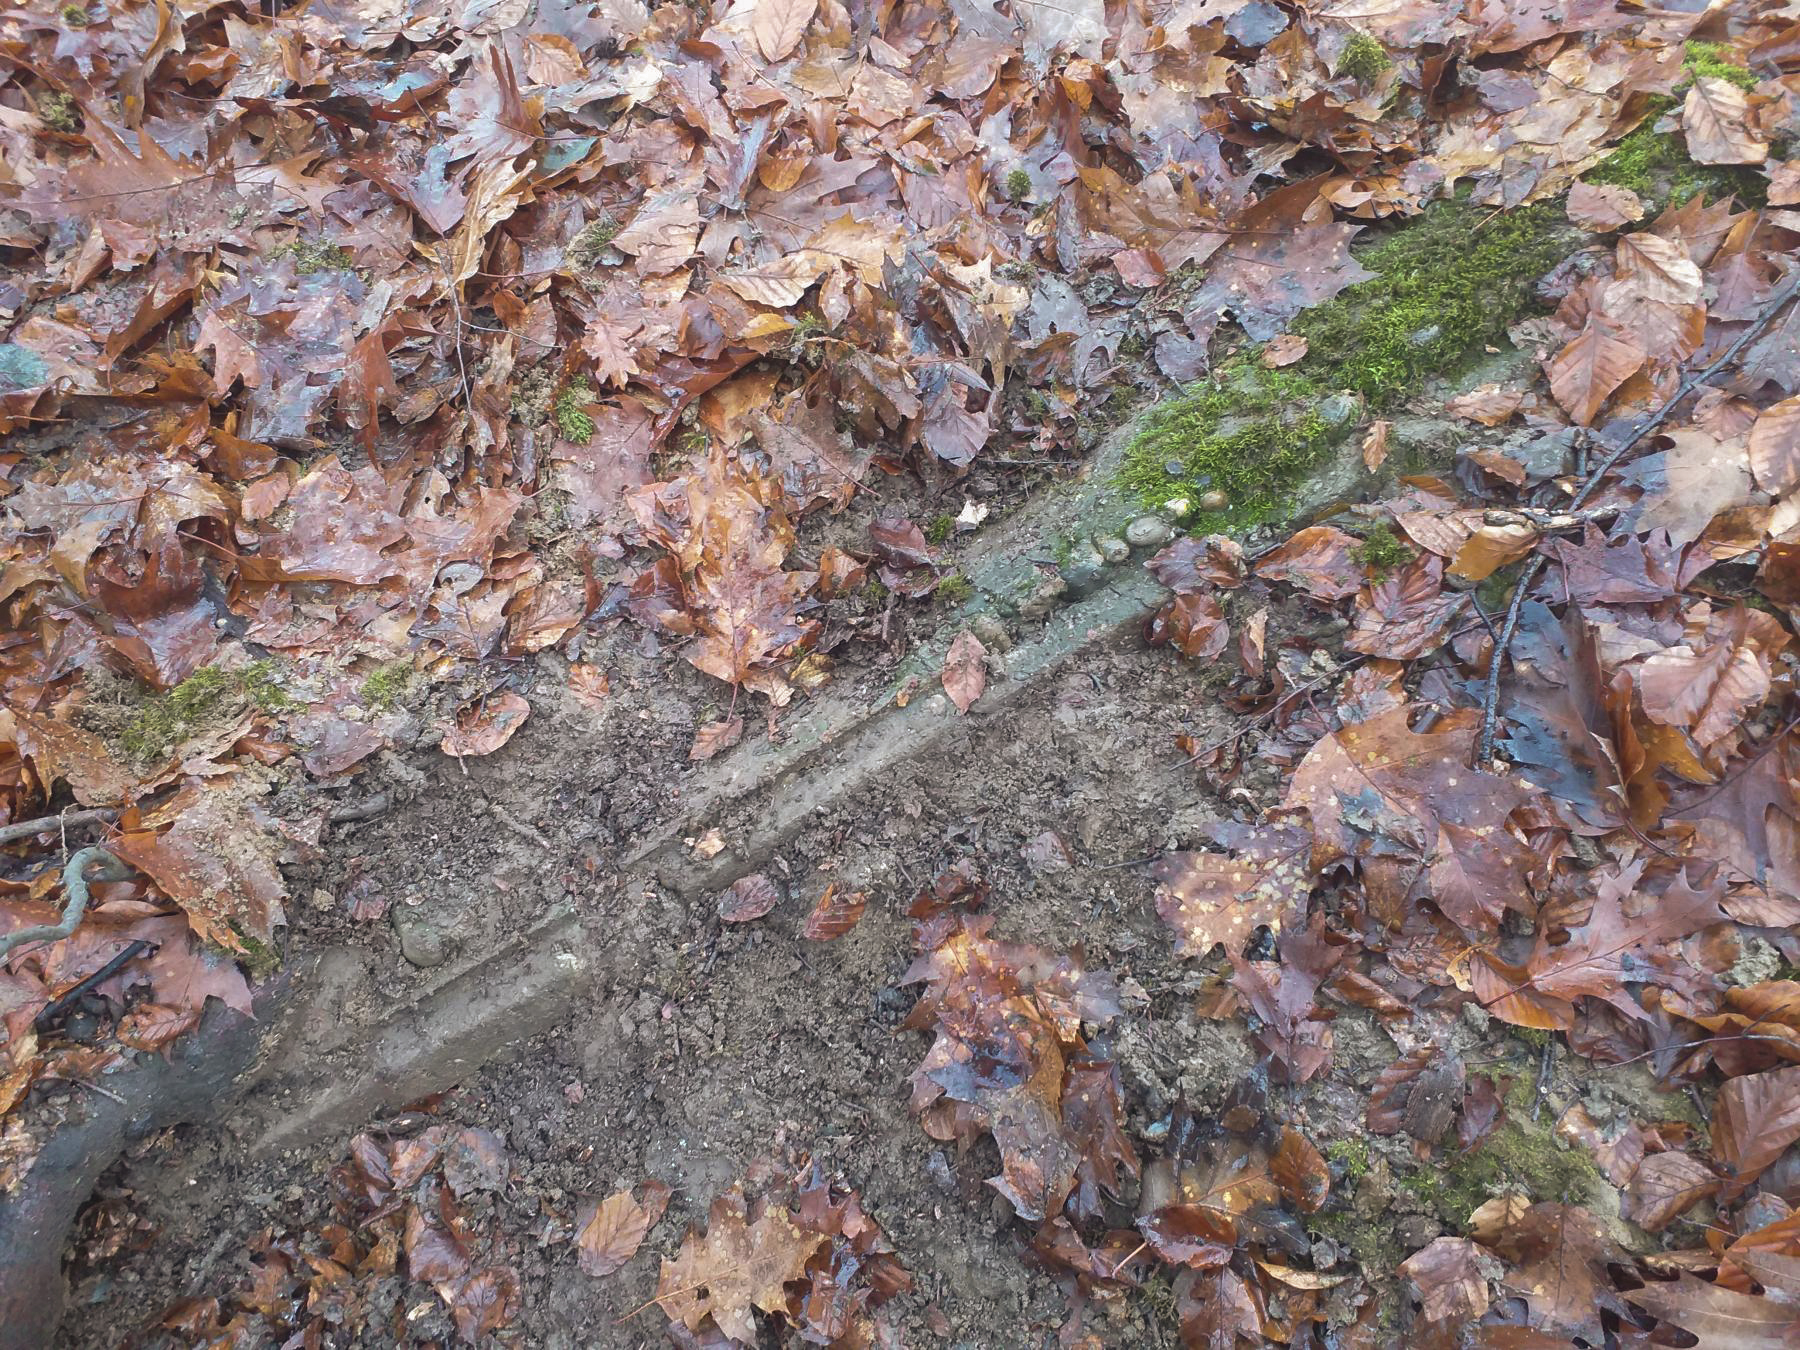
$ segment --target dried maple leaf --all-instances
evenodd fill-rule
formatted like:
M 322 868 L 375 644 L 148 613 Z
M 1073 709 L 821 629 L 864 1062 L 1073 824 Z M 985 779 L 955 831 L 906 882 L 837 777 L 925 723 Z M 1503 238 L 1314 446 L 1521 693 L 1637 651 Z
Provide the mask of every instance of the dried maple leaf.
M 1175 934 L 1177 952 L 1184 957 L 1205 957 L 1219 944 L 1238 952 L 1259 926 L 1274 929 L 1303 914 L 1311 888 L 1310 855 L 1312 832 L 1287 825 L 1271 824 L 1256 828 L 1228 825 L 1216 829 L 1215 839 L 1233 852 L 1226 854 L 1183 852 L 1167 854 L 1152 867 L 1157 880 L 1156 907 L 1159 915 Z
M 785 1285 L 803 1279 L 809 1260 L 828 1239 L 822 1234 L 803 1232 L 783 1207 L 764 1205 L 751 1221 L 741 1190 L 734 1188 L 713 1199 L 704 1236 L 690 1229 L 676 1258 L 663 1260 L 655 1299 L 667 1317 L 693 1333 L 709 1319 L 727 1338 L 747 1346 L 757 1340 L 753 1310 L 788 1315 L 793 1299 Z
M 961 713 L 965 714 L 985 690 L 987 678 L 986 649 L 970 630 L 964 629 L 952 642 L 946 653 L 942 674 L 942 683 L 946 694 Z
M 588 1203 L 577 1217 L 575 1237 L 580 1268 L 588 1275 L 602 1277 L 616 1272 L 632 1259 L 665 1210 L 672 1192 L 665 1184 L 652 1180 L 643 1185 L 645 1197 L 642 1202 L 635 1199 L 630 1189 L 619 1191 L 601 1201 Z

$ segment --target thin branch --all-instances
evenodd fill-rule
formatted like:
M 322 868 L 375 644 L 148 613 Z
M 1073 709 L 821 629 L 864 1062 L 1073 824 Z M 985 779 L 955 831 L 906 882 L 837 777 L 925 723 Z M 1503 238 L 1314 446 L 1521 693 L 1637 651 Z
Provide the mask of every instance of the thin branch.
M 70 858 L 63 868 L 63 882 L 66 894 L 65 906 L 59 922 L 25 928 L 0 936 L 0 963 L 20 946 L 32 942 L 62 940 L 72 935 L 82 919 L 89 901 L 89 880 L 85 869 L 98 862 L 100 867 L 91 880 L 116 881 L 128 879 L 133 871 L 102 845 L 82 848 Z
M 0 847 L 40 834 L 70 829 L 97 822 L 110 823 L 119 816 L 118 808 L 95 808 L 45 816 L 0 827 Z

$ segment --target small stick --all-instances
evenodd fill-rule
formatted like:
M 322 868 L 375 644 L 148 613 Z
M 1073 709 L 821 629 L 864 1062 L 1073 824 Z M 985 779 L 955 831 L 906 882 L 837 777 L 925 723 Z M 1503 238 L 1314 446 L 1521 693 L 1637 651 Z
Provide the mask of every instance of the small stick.
M 548 852 L 553 848 L 552 842 L 540 832 L 526 822 L 519 819 L 499 805 L 490 801 L 487 805 L 488 811 L 499 823 Z
M 34 1019 L 34 1030 L 45 1031 L 57 1021 L 84 996 L 142 953 L 153 949 L 155 944 L 138 938 L 128 944 L 97 970 L 84 978 L 40 1011 Z
M 95 808 L 46 816 L 0 827 L 0 847 L 42 833 L 70 829 L 96 822 L 110 823 L 118 818 L 118 808 Z
M 1549 1035 L 1546 1040 L 1540 1062 L 1539 1071 L 1534 1097 L 1533 1119 L 1534 1123 L 1540 1118 L 1543 1106 L 1548 1094 L 1550 1073 L 1553 1063 L 1556 1042 L 1554 1035 Z

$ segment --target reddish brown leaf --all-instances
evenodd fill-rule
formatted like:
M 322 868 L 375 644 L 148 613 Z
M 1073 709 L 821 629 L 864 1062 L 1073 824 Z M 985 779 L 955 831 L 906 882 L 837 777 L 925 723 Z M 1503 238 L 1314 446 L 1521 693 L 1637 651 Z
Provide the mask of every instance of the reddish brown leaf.
M 839 894 L 837 884 L 831 882 L 804 922 L 799 936 L 816 941 L 831 941 L 844 935 L 856 925 L 866 909 L 867 897 L 864 892 L 852 891 Z
M 1230 640 L 1230 630 L 1221 607 L 1212 592 L 1195 590 L 1178 593 L 1169 599 L 1145 624 L 1145 638 L 1152 644 L 1169 644 L 1191 660 L 1210 660 L 1224 651 Z
M 658 1305 L 671 1320 L 695 1332 L 709 1316 L 722 1334 L 741 1344 L 754 1344 L 757 1334 L 753 1310 L 785 1314 L 790 1306 L 786 1283 L 802 1278 L 809 1259 L 827 1240 L 823 1234 L 802 1232 L 783 1207 L 766 1207 L 751 1221 L 741 1192 L 734 1189 L 713 1199 L 705 1234 L 690 1229 L 676 1258 L 663 1260 L 657 1288 Z
M 1306 338 L 1293 334 L 1281 334 L 1265 345 L 1260 358 L 1265 367 L 1273 369 L 1292 365 L 1304 358 L 1309 347 Z
M 1751 468 L 1757 485 L 1771 494 L 1783 495 L 1800 483 L 1800 395 L 1777 403 L 1761 411 L 1749 432 L 1748 447 Z
M 1236 952 L 1261 925 L 1274 928 L 1303 913 L 1312 882 L 1307 861 L 1312 839 L 1308 830 L 1271 824 L 1256 830 L 1228 826 L 1221 840 L 1234 850 L 1231 854 L 1184 852 L 1168 854 L 1154 865 L 1157 913 L 1174 933 L 1179 955 L 1204 958 L 1219 943 Z
M 1581 333 L 1567 343 L 1551 362 L 1548 371 L 1553 396 L 1578 425 L 1589 426 L 1608 397 L 1645 364 L 1646 352 L 1640 342 L 1619 324 L 1594 313 Z
M 1258 576 L 1299 586 L 1315 597 L 1327 600 L 1337 600 L 1356 593 L 1363 581 L 1365 569 L 1350 556 L 1350 551 L 1361 543 L 1356 537 L 1330 526 L 1310 526 L 1300 530 L 1257 562 L 1255 569 Z
M 763 874 L 755 873 L 737 880 L 720 896 L 717 912 L 724 921 L 733 923 L 750 922 L 766 915 L 783 899 L 780 889 Z
M 1720 1089 L 1712 1122 L 1713 1153 L 1726 1168 L 1736 1191 L 1754 1181 L 1788 1146 L 1800 1138 L 1800 1066 L 1733 1078 Z
M 1720 1179 L 1700 1160 L 1684 1152 L 1664 1152 L 1645 1157 L 1637 1168 L 1626 1190 L 1624 1212 L 1627 1217 L 1649 1231 L 1658 1232 L 1702 1200 L 1717 1192 L 1721 1185 Z

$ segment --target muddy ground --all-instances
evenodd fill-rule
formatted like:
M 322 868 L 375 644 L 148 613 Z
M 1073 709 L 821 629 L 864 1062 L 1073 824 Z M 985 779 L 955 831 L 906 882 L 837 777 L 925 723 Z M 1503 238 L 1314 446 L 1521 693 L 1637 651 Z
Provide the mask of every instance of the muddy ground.
M 1171 749 L 1178 732 L 1208 741 L 1233 727 L 1211 676 L 1143 643 L 1129 624 L 1102 633 L 990 711 L 928 710 L 944 724 L 928 750 L 843 798 L 824 801 L 762 868 L 785 885 L 787 900 L 754 924 L 721 924 L 712 892 L 689 893 L 621 863 L 730 762 L 687 764 L 692 727 L 710 691 L 675 662 L 641 653 L 627 629 L 606 644 L 613 694 L 599 710 L 582 706 L 545 670 L 525 729 L 498 755 L 466 763 L 424 753 L 344 788 L 346 801 L 379 790 L 411 798 L 374 820 L 339 827 L 310 899 L 293 906 L 302 995 L 261 1082 L 230 1121 L 161 1134 L 111 1176 L 101 1193 L 139 1224 L 140 1246 L 91 1267 L 78 1260 L 62 1345 L 165 1344 L 155 1316 L 182 1296 L 224 1293 L 249 1270 L 248 1245 L 261 1229 L 311 1229 L 331 1219 L 326 1179 L 361 1120 L 341 1120 L 302 1147 L 266 1147 L 286 1114 L 306 1109 L 284 1092 L 317 1079 L 321 1059 L 353 1075 L 358 1029 L 454 980 L 469 955 L 498 950 L 566 904 L 593 965 L 568 1014 L 430 1103 L 438 1119 L 483 1126 L 504 1136 L 516 1171 L 497 1208 L 498 1250 L 523 1276 L 523 1314 L 504 1339 L 530 1346 L 645 1346 L 663 1343 L 663 1320 L 653 1306 L 658 1261 L 728 1185 L 819 1167 L 857 1189 L 919 1282 L 898 1308 L 910 1344 L 1051 1345 L 1071 1313 L 1063 1291 L 1024 1251 L 1029 1232 L 982 1180 L 999 1170 L 990 1142 L 960 1157 L 926 1137 L 906 1109 L 907 1081 L 929 1038 L 898 1029 L 917 991 L 897 985 L 913 955 L 906 903 L 943 866 L 973 858 L 991 884 L 999 936 L 1083 951 L 1123 983 L 1127 1013 L 1102 1044 L 1123 1066 L 1129 1126 L 1141 1145 L 1179 1099 L 1202 1112 L 1221 1103 L 1252 1066 L 1242 1023 L 1204 1021 L 1193 1006 L 1208 964 L 1177 960 L 1155 914 L 1146 857 L 1201 841 L 1207 820 L 1252 816 L 1276 795 L 1279 766 L 1254 759 L 1222 798 Z M 676 1197 L 642 1253 L 620 1274 L 597 1280 L 579 1272 L 567 1231 L 579 1201 L 651 1178 L 669 1183 Z M 1369 1016 L 1339 1017 L 1336 1068 L 1287 1110 L 1324 1147 L 1359 1130 L 1368 1083 L 1400 1050 Z M 1086 1329 L 1108 1345 L 1175 1345 L 1166 1303 L 1141 1295 L 1088 1310 Z M 1416 1248 L 1442 1226 L 1412 1195 L 1343 1181 L 1338 1207 L 1383 1218 L 1385 1238 Z M 795 932 L 828 881 L 869 893 L 867 915 L 843 940 L 815 944 Z M 402 1289 L 412 1345 L 453 1339 L 449 1315 L 425 1285 Z M 444 938 L 443 964 L 420 969 L 402 951 L 402 931 L 423 923 Z M 754 797 L 708 820 L 728 842 L 757 834 Z M 1027 861 L 1027 844 L 1052 830 L 1073 861 Z M 1358 1257 L 1319 1231 L 1313 1257 L 1351 1269 Z M 385 917 L 351 917 L 355 902 L 389 904 Z M 1498 1046 L 1529 1073 L 1529 1047 Z M 516 824 L 542 833 L 549 852 L 523 837 Z
M 291 871 L 290 994 L 247 1093 L 224 1121 L 164 1131 L 139 1145 L 97 1192 L 108 1240 L 80 1226 L 69 1251 L 71 1295 L 59 1345 L 177 1345 L 156 1324 L 177 1299 L 225 1294 L 245 1279 L 258 1233 L 314 1230 L 333 1218 L 327 1181 L 354 1131 L 400 1117 L 421 1093 L 436 1120 L 486 1127 L 504 1137 L 515 1170 L 484 1230 L 522 1278 L 522 1313 L 500 1339 L 526 1346 L 654 1346 L 666 1340 L 653 1299 L 659 1263 L 720 1191 L 747 1177 L 751 1188 L 815 1167 L 857 1190 L 918 1281 L 893 1309 L 910 1345 L 1043 1346 L 1074 1335 L 1068 1295 L 1028 1254 L 1030 1230 L 983 1181 L 999 1169 L 989 1140 L 962 1156 L 928 1138 L 907 1110 L 908 1080 L 930 1037 L 899 1028 L 918 991 L 898 984 L 914 955 L 907 903 L 941 868 L 972 859 L 991 886 L 997 936 L 1059 950 L 1075 946 L 1122 982 L 1126 1013 L 1095 1047 L 1121 1064 L 1128 1128 L 1146 1157 L 1178 1102 L 1205 1116 L 1246 1080 L 1255 1060 L 1243 1022 L 1202 1018 L 1194 997 L 1218 965 L 1178 959 L 1154 909 L 1149 859 L 1171 848 L 1203 846 L 1208 821 L 1253 818 L 1276 801 L 1288 765 L 1278 744 L 1247 736 L 1242 770 L 1223 784 L 1184 762 L 1175 737 L 1209 745 L 1243 725 L 1220 698 L 1228 673 L 1143 644 L 1136 581 L 1070 609 L 984 620 L 994 667 L 988 693 L 963 717 L 926 681 L 901 712 L 894 687 L 969 615 L 930 601 L 857 616 L 828 689 L 783 719 L 787 744 L 772 747 L 751 708 L 745 742 L 706 764 L 687 759 L 695 728 L 723 712 L 721 690 L 628 623 L 586 638 L 578 659 L 607 673 L 610 690 L 596 702 L 570 693 L 564 656 L 544 653 L 512 676 L 534 713 L 501 752 L 461 762 L 441 754 L 422 708 L 417 746 L 323 789 L 342 816 L 381 801 L 379 814 L 334 823 L 319 854 Z M 1343 1322 L 1372 1300 L 1388 1329 L 1405 1321 L 1393 1265 L 1453 1224 L 1409 1149 L 1361 1130 L 1373 1077 L 1421 1037 L 1446 1038 L 1474 1064 L 1530 1093 L 1542 1067 L 1535 1046 L 1449 1009 L 1422 1008 L 1411 1032 L 1345 1006 L 1338 1012 L 1333 1069 L 1300 1091 L 1275 1087 L 1272 1107 L 1333 1156 L 1334 1198 L 1295 1254 L 1345 1278 L 1332 1313 Z M 675 1189 L 669 1210 L 626 1270 L 597 1280 L 577 1269 L 570 1224 L 581 1203 L 650 1178 Z M 1079 1328 L 1109 1346 L 1178 1344 L 1166 1287 L 1085 1308 Z M 861 924 L 831 944 L 797 937 L 803 918 L 829 882 L 870 895 Z M 718 886 L 755 869 L 782 883 L 786 899 L 764 919 L 736 926 L 717 918 Z M 390 1285 L 411 1345 L 454 1340 L 449 1313 L 427 1285 Z M 1329 647 L 1341 620 L 1297 600 L 1271 611 L 1269 650 L 1297 634 Z M 1539 1134 L 1577 1096 L 1595 1102 L 1620 1085 L 1571 1082 L 1552 1065 Z M 1043 519 L 981 544 L 1029 562 Z M 361 1344 L 392 1344 L 393 1310 L 375 1309 Z M 287 803 L 296 812 L 318 808 L 316 784 Z M 1061 839 L 1067 857 L 1046 856 L 1046 831 Z M 1140 555 L 1118 571 L 1141 579 Z

